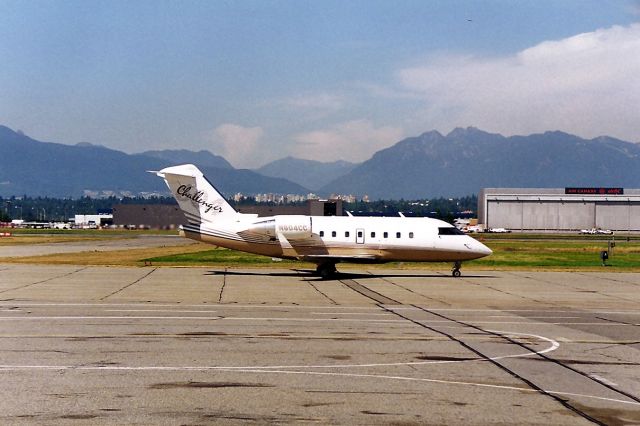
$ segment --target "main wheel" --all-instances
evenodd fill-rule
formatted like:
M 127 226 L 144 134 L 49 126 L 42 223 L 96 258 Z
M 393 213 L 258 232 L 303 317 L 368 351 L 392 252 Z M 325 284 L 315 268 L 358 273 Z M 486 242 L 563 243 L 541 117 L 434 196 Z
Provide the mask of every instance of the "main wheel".
M 457 278 L 461 276 L 461 271 L 458 269 L 454 269 L 452 272 L 452 276 Z
M 337 271 L 334 263 L 323 263 L 325 264 L 318 265 L 317 270 L 316 268 L 317 273 L 321 276 L 322 279 L 328 279 L 335 275 Z

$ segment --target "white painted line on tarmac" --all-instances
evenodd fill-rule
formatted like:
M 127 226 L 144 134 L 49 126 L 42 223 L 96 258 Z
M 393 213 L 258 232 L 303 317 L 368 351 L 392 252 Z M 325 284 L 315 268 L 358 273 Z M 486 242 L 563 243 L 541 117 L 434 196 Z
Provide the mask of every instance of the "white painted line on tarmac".
M 521 392 L 536 393 L 545 393 L 563 396 L 570 396 L 616 403 L 640 407 L 640 403 L 633 401 L 602 397 L 598 396 L 561 391 L 545 390 L 540 390 L 524 387 L 501 385 L 495 385 L 484 383 L 448 380 L 384 375 L 330 372 L 308 371 L 271 370 L 251 369 L 231 370 L 223 368 L 216 368 L 217 371 L 256 374 L 301 375 L 378 379 L 419 382 L 452 385 L 459 385 L 493 389 L 510 390 Z M 196 371 L 209 370 L 208 368 L 191 368 L 187 367 L 163 368 L 153 369 L 141 367 L 142 368 L 128 368 L 107 366 L 103 367 L 73 366 L 4 366 L 0 365 L 0 370 L 11 370 L 13 371 L 31 369 L 60 371 L 61 370 L 79 370 L 86 371 L 115 370 L 120 371 L 124 370 L 143 371 L 153 370 L 172 371 Z
M 518 316 L 502 315 L 489 315 L 491 316 L 487 316 L 487 318 L 501 318 L 520 319 L 518 318 L 527 319 L 579 319 L 584 317 L 576 316 L 530 316 L 522 317 Z
M 54 369 L 58 368 L 64 370 L 82 369 L 101 370 L 150 371 L 158 370 L 161 371 L 178 371 L 182 370 L 186 371 L 195 370 L 223 370 L 227 371 L 242 370 L 301 369 L 333 369 L 356 368 L 390 367 L 401 366 L 414 366 L 436 364 L 444 364 L 474 362 L 487 362 L 487 360 L 498 360 L 510 358 L 522 358 L 554 351 L 561 346 L 556 340 L 542 336 L 526 333 L 519 333 L 494 330 L 488 330 L 486 331 L 512 337 L 521 336 L 536 338 L 543 341 L 549 343 L 549 347 L 536 351 L 528 351 L 523 353 L 508 355 L 504 355 L 488 358 L 479 358 L 460 360 L 441 360 L 413 361 L 386 363 L 348 364 L 297 365 L 227 366 L 114 366 L 110 365 L 102 366 L 20 366 L 0 365 L 0 370 L 23 369 Z
M 131 320 L 135 319 L 174 320 L 219 320 L 223 318 L 219 316 L 204 317 L 202 316 L 43 316 L 35 317 L 25 316 L 23 317 L 0 317 L 0 321 L 31 321 L 29 320 L 39 321 L 46 320 L 46 321 L 69 320 L 90 320 L 97 319 L 114 320 L 112 319 L 120 320 L 124 319 Z
M 224 320 L 254 321 L 285 321 L 308 322 L 325 322 L 329 321 L 334 322 L 356 322 L 379 323 L 402 323 L 407 324 L 407 320 L 393 320 L 371 319 L 363 319 L 341 318 L 296 318 L 276 317 L 272 318 L 268 317 L 224 317 Z
M 615 387 L 619 385 L 618 384 L 608 380 L 598 375 L 594 374 L 589 374 L 589 376 L 607 385 Z
M 354 322 L 377 323 L 407 323 L 406 320 L 363 319 L 343 318 L 315 318 L 259 317 L 197 316 L 139 316 L 135 315 L 129 316 L 97 316 L 83 315 L 81 316 L 34 316 L 6 317 L 0 316 L 0 321 L 40 321 L 45 320 L 49 321 L 64 320 L 119 319 L 129 319 L 133 320 L 142 319 L 154 319 L 165 320 L 169 319 L 192 320 L 208 320 L 215 319 L 225 321 L 266 321 L 317 322 Z M 550 325 L 569 326 L 574 326 L 578 325 L 582 326 L 631 327 L 639 326 L 640 324 L 628 323 L 592 322 L 549 322 L 501 321 L 471 321 L 475 324 L 498 325 L 535 325 L 546 326 Z M 450 323 L 452 321 L 446 320 L 417 320 L 425 325 L 432 324 Z M 216 311 L 206 311 L 207 313 Z
M 180 313 L 212 313 L 217 312 L 212 310 L 185 310 L 163 309 L 105 309 L 104 312 L 157 312 Z
M 640 407 L 640 403 L 633 401 L 560 391 L 546 390 L 539 390 L 526 387 L 511 386 L 472 382 L 399 376 L 368 374 L 327 372 L 309 371 L 267 370 L 254 368 L 242 369 L 231 369 L 220 367 L 221 368 L 213 368 L 218 371 L 258 374 L 301 375 L 323 376 L 357 378 L 368 378 L 420 382 L 441 384 L 470 386 L 493 389 L 512 390 L 520 392 L 539 393 L 543 392 L 558 395 L 579 397 L 636 406 Z M 95 371 L 100 370 L 113 370 L 120 371 L 124 370 L 143 371 L 153 370 L 170 371 L 195 371 L 210 370 L 211 368 L 178 367 L 156 368 L 134 367 L 130 368 L 107 366 L 102 367 L 80 366 L 76 367 L 54 366 L 27 366 L 11 368 L 0 365 L 0 370 L 22 370 L 29 369 L 52 370 L 91 370 Z
M 387 312 L 381 313 L 377 313 L 357 312 L 310 312 L 310 314 L 323 315 L 359 315 L 380 316 L 388 316 L 392 317 L 396 315 Z
M 354 322 L 377 323 L 401 323 L 409 325 L 406 320 L 389 320 L 367 319 L 335 318 L 317 318 L 313 319 L 309 318 L 273 318 L 235 317 L 209 316 L 144 316 L 132 315 L 130 316 L 32 316 L 10 317 L 0 317 L 0 321 L 54 321 L 93 320 L 98 319 L 103 320 L 120 320 L 124 319 L 131 320 L 149 319 L 156 320 L 210 320 L 257 321 L 265 321 L 263 322 L 276 321 L 305 322 Z
M 428 309 L 435 312 L 505 312 L 503 313 L 520 312 L 543 313 L 548 312 L 554 314 L 566 313 L 571 314 L 581 313 L 590 314 L 619 314 L 628 315 L 626 314 L 640 315 L 640 311 L 636 309 L 611 311 L 593 310 L 586 309 L 582 310 L 577 309 L 573 310 L 563 310 L 531 309 L 481 309 L 437 308 L 430 308 L 427 306 Z M 416 310 L 420 311 L 422 309 L 411 306 L 398 306 L 392 308 L 395 310 Z
M 402 376 L 393 376 L 365 374 L 342 373 L 322 372 L 306 372 L 270 370 L 233 370 L 238 372 L 255 373 L 280 374 L 295 374 L 325 376 L 338 376 L 358 378 L 371 378 L 397 380 L 424 382 L 443 384 L 462 385 L 497 389 L 514 390 L 535 393 L 545 393 L 557 395 L 579 397 L 617 403 L 632 405 L 640 407 L 640 403 L 633 401 L 609 398 L 592 395 L 580 394 L 561 391 L 543 390 L 513 386 L 499 385 L 494 385 L 483 383 L 471 382 L 453 381 L 438 379 L 418 378 Z
M 467 322 L 475 324 L 488 324 L 511 325 L 547 325 L 572 326 L 576 325 L 589 326 L 638 326 L 639 324 L 616 323 L 604 322 L 544 322 L 508 321 L 503 322 L 501 321 L 484 321 L 466 320 Z M 449 322 L 451 321 L 446 321 L 432 320 L 434 321 L 417 320 L 422 323 L 427 324 L 439 322 Z
M 85 307 L 97 306 L 102 307 L 116 306 L 149 307 L 187 307 L 204 308 L 209 307 L 217 309 L 235 308 L 244 309 L 299 309 L 303 310 L 312 309 L 331 309 L 340 310 L 344 309 L 353 310 L 366 310 L 381 311 L 377 305 L 365 306 L 332 305 L 318 306 L 284 305 L 249 305 L 210 303 L 212 304 L 186 304 L 176 303 L 172 304 L 152 303 L 113 303 L 109 302 L 105 303 L 36 303 L 25 301 L 0 301 L 0 306 L 23 307 L 53 307 L 57 306 L 64 307 L 72 306 Z M 556 314 L 563 313 L 575 314 L 577 312 L 588 314 L 609 314 L 632 315 L 640 315 L 640 310 L 635 309 L 631 310 L 602 311 L 600 310 L 584 310 L 580 311 L 572 310 L 542 310 L 528 309 L 524 310 L 520 309 L 468 309 L 446 308 L 428 308 L 436 312 L 520 312 L 543 313 L 547 312 Z M 394 310 L 421 310 L 411 306 L 396 306 L 393 307 Z
M 286 305 L 264 305 L 260 304 L 250 305 L 246 305 L 218 303 L 187 304 L 177 303 L 170 304 L 154 303 L 114 303 L 110 302 L 100 303 L 34 303 L 26 301 L 0 301 L 0 306 L 41 307 L 54 307 L 58 306 L 63 307 L 91 307 L 96 306 L 100 307 L 119 306 L 124 306 L 141 307 L 145 306 L 154 307 L 188 307 L 203 308 L 210 307 L 218 309 L 223 308 L 258 309 L 333 309 L 340 310 L 344 309 L 359 310 L 368 310 L 381 311 L 377 305 L 365 306 L 338 306 L 334 305 L 316 306 Z

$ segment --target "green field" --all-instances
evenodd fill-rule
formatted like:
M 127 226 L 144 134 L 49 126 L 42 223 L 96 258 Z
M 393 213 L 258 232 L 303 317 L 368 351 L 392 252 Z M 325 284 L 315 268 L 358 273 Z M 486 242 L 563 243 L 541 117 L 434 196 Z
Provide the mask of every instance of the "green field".
M 505 270 L 509 269 L 532 270 L 604 270 L 599 255 L 602 250 L 606 250 L 613 237 L 570 234 L 478 234 L 472 235 L 495 251 L 490 257 L 464 263 L 463 269 Z M 95 252 L 65 253 L 24 258 L 4 259 L 5 262 L 38 263 L 133 265 L 180 266 L 210 266 L 249 267 L 314 268 L 312 264 L 290 261 L 274 261 L 270 258 L 195 243 L 188 246 L 140 249 L 129 249 L 106 253 Z M 178 231 L 118 230 L 11 230 L 13 236 L 0 238 L 0 246 L 31 244 L 41 244 L 108 239 L 123 239 L 150 234 L 175 235 Z M 615 240 L 616 244 L 607 263 L 606 271 L 640 272 L 640 236 L 624 236 L 616 235 Z M 366 265 L 367 268 L 441 269 L 450 267 L 447 263 L 393 263 L 381 265 Z
M 602 270 L 603 266 L 599 256 L 601 251 L 608 249 L 608 239 L 577 236 L 538 235 L 514 236 L 492 235 L 479 238 L 494 251 L 493 255 L 485 258 L 464 263 L 463 268 L 480 269 L 520 269 L 533 270 L 537 269 L 560 270 Z M 276 262 L 269 258 L 220 248 L 210 250 L 144 259 L 155 265 L 214 265 L 237 266 L 280 266 L 301 265 L 301 263 L 288 261 Z M 640 271 L 640 240 L 636 239 L 618 241 L 607 262 L 607 271 Z M 431 268 L 442 268 L 444 263 L 428 264 L 424 263 L 395 262 L 374 267 Z
M 64 235 L 81 237 L 85 236 L 108 237 L 113 236 L 117 237 L 124 236 L 153 235 L 178 235 L 178 230 L 137 230 L 115 229 L 40 229 L 18 228 L 0 228 L 0 232 L 8 232 L 15 236 L 36 235 L 42 236 L 46 235 L 49 236 Z
M 154 265 L 176 265 L 195 266 L 214 265 L 237 266 L 267 266 L 271 265 L 287 267 L 292 267 L 292 265 L 302 265 L 302 262 L 284 260 L 280 261 L 275 261 L 268 257 L 251 254 L 223 248 L 214 248 L 214 249 L 191 253 L 186 253 L 145 259 L 146 262 L 150 262 Z
M 600 252 L 608 249 L 607 241 L 585 238 L 576 238 L 571 240 L 537 239 L 489 239 L 483 242 L 495 252 L 491 256 L 471 262 L 475 266 L 480 266 L 492 269 L 536 269 L 540 268 L 573 270 L 598 269 L 602 268 Z M 617 241 L 607 261 L 608 269 L 627 270 L 640 270 L 640 241 L 636 240 L 629 241 Z

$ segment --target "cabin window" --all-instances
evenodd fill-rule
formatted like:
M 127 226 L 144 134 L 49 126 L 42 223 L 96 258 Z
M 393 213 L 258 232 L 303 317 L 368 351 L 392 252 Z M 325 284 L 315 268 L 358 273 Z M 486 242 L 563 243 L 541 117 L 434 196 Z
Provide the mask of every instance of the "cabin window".
M 337 235 L 336 231 L 332 231 L 332 237 L 336 237 Z
M 410 239 L 414 238 L 414 234 L 413 232 L 409 232 L 409 237 Z
M 458 229 L 454 227 L 440 227 L 439 229 L 438 227 L 439 233 L 437 234 L 442 235 L 465 235 L 463 232 Z
M 384 238 L 388 238 L 388 232 L 384 232 L 383 235 Z
M 396 232 L 396 238 L 401 238 L 401 233 L 400 232 Z
M 345 233 L 345 237 L 348 238 L 350 235 L 349 231 L 346 231 Z
M 324 237 L 324 231 L 320 231 L 319 234 L 320 237 Z
M 357 237 L 360 238 L 364 237 L 363 236 L 363 232 L 362 231 L 358 231 L 357 233 Z
M 371 232 L 371 238 L 375 238 L 376 234 L 375 232 Z

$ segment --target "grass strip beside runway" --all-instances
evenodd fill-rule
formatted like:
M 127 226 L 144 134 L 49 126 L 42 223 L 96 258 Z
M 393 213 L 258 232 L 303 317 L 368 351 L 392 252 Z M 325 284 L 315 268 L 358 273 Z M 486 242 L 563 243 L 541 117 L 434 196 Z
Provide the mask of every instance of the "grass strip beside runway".
M 552 240 L 534 241 L 517 241 L 496 239 L 483 241 L 495 252 L 490 257 L 464 263 L 466 268 L 477 269 L 538 269 L 542 268 L 552 270 L 604 270 L 599 255 L 601 250 L 607 250 L 607 242 L 581 241 L 556 241 Z M 196 266 L 200 265 L 257 266 L 279 265 L 277 266 L 300 265 L 294 262 L 273 262 L 270 258 L 220 248 L 214 249 L 145 259 L 155 265 L 183 265 Z M 606 271 L 640 271 L 640 241 L 618 242 L 607 262 Z M 394 262 L 384 265 L 370 265 L 366 267 L 418 268 L 439 269 L 443 267 L 442 263 L 431 264 L 403 262 L 403 263 Z
M 464 263 L 464 269 L 491 270 L 560 270 L 640 272 L 640 239 L 619 237 L 607 263 L 608 267 L 603 267 L 599 255 L 602 250 L 607 250 L 611 236 L 596 237 L 574 235 L 540 234 L 512 234 L 506 235 L 478 234 L 477 238 L 495 251 L 490 257 Z M 234 251 L 195 242 L 189 245 L 125 249 L 110 251 L 102 251 L 98 248 L 88 251 L 13 258 L 1 258 L 0 262 L 10 263 L 142 266 L 151 264 L 155 266 L 254 266 L 258 267 L 313 268 L 311 264 L 289 261 L 274 262 L 271 258 Z M 44 233 L 40 231 L 39 235 L 16 237 L 24 241 L 13 241 L 14 236 L 5 240 L 7 245 L 62 243 L 88 241 L 127 239 L 140 234 L 136 232 L 84 231 L 74 234 L 65 233 L 59 234 Z M 435 270 L 448 269 L 448 265 L 443 263 L 430 264 L 426 263 L 393 262 L 385 265 L 368 265 L 367 268 L 379 268 L 428 269 Z

